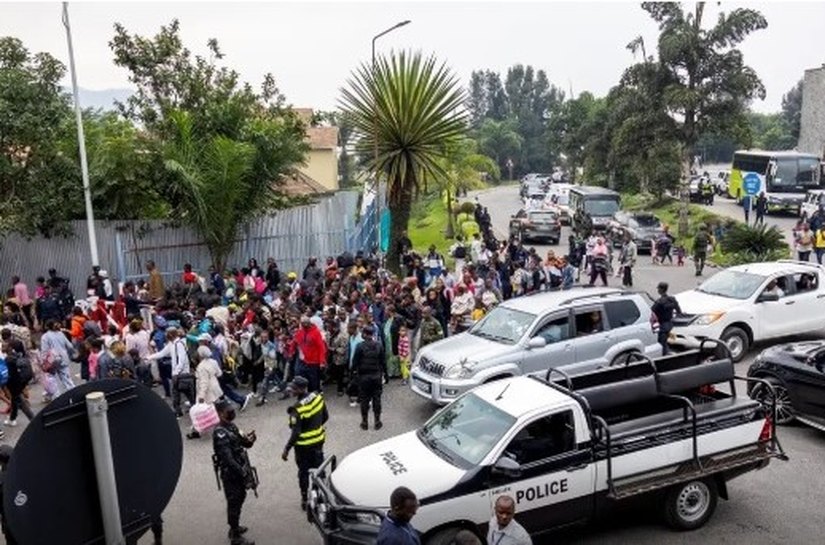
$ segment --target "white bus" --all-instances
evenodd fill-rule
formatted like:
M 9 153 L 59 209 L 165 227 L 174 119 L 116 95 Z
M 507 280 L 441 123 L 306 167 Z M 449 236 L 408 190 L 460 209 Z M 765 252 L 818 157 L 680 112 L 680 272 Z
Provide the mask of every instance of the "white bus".
M 768 200 L 768 211 L 789 210 L 798 214 L 802 203 L 808 190 L 821 188 L 822 182 L 820 160 L 816 155 L 791 151 L 773 151 L 748 150 L 735 152 L 731 172 L 728 189 L 729 195 L 739 201 L 746 195 L 743 180 L 750 173 L 756 174 L 760 181 L 759 193 L 764 192 Z

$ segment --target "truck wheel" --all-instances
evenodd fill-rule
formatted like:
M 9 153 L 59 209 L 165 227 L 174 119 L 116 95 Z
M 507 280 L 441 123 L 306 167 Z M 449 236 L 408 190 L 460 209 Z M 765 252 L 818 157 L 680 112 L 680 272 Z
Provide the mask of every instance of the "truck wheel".
M 694 530 L 704 525 L 710 518 L 714 512 L 718 501 L 718 491 L 714 479 L 704 479 L 689 481 L 675 486 L 668 491 L 664 505 L 664 515 L 666 524 L 672 528 L 681 531 Z
M 639 356 L 642 353 L 637 350 L 629 350 L 631 351 L 626 351 L 619 354 L 612 359 L 608 367 L 624 366 L 626 362 L 632 360 L 632 356 L 629 360 L 629 356 L 638 354 Z
M 454 543 L 455 537 L 463 528 L 457 527 L 451 527 L 439 531 L 425 541 L 425 545 L 449 545 Z
M 773 377 L 767 377 L 763 379 L 770 383 L 773 388 L 773 396 L 767 387 L 760 383 L 756 383 L 753 387 L 750 393 L 750 397 L 761 404 L 768 410 L 771 406 L 775 397 L 776 406 L 776 425 L 786 425 L 792 423 L 795 418 L 790 396 L 784 382 L 777 378 Z
M 720 340 L 726 344 L 731 354 L 731 358 L 734 363 L 738 362 L 743 359 L 749 349 L 750 340 L 746 332 L 742 329 L 735 326 L 731 326 L 724 330 Z

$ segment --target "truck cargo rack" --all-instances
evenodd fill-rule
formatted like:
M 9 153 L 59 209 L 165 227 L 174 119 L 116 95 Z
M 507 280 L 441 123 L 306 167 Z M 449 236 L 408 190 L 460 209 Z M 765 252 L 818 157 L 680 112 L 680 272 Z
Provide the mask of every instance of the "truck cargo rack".
M 623 367 L 627 368 L 632 361 L 648 364 L 657 378 L 658 398 L 678 402 L 684 412 L 683 423 L 690 423 L 692 458 L 654 471 L 613 479 L 613 460 L 616 449 L 609 424 L 603 417 L 595 414 L 587 393 L 588 387 L 578 392 L 574 386 L 576 378 L 557 368 L 548 368 L 543 381 L 550 386 L 574 398 L 581 406 L 591 426 L 591 448 L 604 448 L 607 477 L 608 498 L 620 499 L 671 486 L 675 484 L 775 458 L 788 459 L 776 436 L 776 404 L 773 394 L 771 407 L 767 408 L 771 427 L 770 437 L 760 439 L 757 443 L 741 449 L 711 456 L 700 457 L 698 450 L 698 430 L 696 405 L 686 397 L 667 390 L 667 370 L 657 366 L 656 362 L 641 354 L 631 352 L 625 359 Z M 728 383 L 731 397 L 736 397 L 735 381 L 739 380 L 751 383 L 759 383 L 773 392 L 773 386 L 765 380 L 733 375 L 729 349 L 724 343 L 713 339 L 704 339 L 697 350 L 700 361 L 705 351 L 705 343 L 712 343 L 714 350 L 719 349 L 728 357 L 722 359 L 731 365 L 728 371 L 724 371 L 722 361 L 717 361 L 716 369 L 707 368 L 712 373 L 722 370 L 721 374 L 716 373 L 717 383 Z M 562 377 L 564 385 L 550 380 L 554 372 Z M 657 360 L 661 363 L 669 361 L 666 356 Z M 610 385 L 601 383 L 601 388 Z M 704 361 L 696 367 L 708 363 Z

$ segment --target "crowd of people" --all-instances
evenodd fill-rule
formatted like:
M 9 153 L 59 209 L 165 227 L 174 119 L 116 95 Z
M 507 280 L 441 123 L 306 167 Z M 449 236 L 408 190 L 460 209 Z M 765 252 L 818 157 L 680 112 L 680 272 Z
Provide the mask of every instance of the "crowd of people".
M 476 205 L 475 218 L 480 230 L 467 242 L 458 238 L 449 251 L 455 265 L 451 267 L 434 246 L 417 253 L 406 233 L 396 242 L 402 274 L 392 274 L 375 255 L 360 253 L 309 259 L 302 271 L 282 272 L 273 257 L 260 264 L 252 257 L 243 267 L 222 271 L 210 268 L 202 273 L 187 263 L 178 277 L 165 276 L 148 260 L 144 278 L 114 287 L 106 271 L 95 266 L 86 280 L 85 297 L 75 298 L 67 280 L 51 269 L 47 278 L 37 278 L 33 294 L 19 276 L 12 277 L 0 322 L 3 356 L 8 371 L 5 393 L 9 413 L 5 426 L 16 426 L 19 412 L 33 419 L 27 386 L 36 379 L 43 387 L 45 402 L 74 387 L 75 380 L 92 381 L 109 378 L 133 379 L 159 391 L 179 418 L 196 404 L 213 404 L 222 410 L 214 447 L 234 436 L 241 447 L 255 442 L 230 426 L 235 414 L 268 403 L 271 396 L 298 396 L 289 420 L 295 431 L 282 457 L 294 446 L 303 506 L 306 501 L 308 470 L 321 464 L 326 410 L 316 398 L 323 390 L 343 397 L 361 412 L 361 430 L 373 429 L 382 429 L 382 388 L 392 379 L 407 380 L 417 352 L 422 347 L 467 328 L 504 300 L 543 290 L 572 288 L 584 271 L 591 284 L 600 279 L 605 284 L 613 262 L 613 246 L 597 235 L 584 240 L 571 238 L 566 256 L 550 251 L 543 257 L 514 238 L 500 241 L 494 236 L 488 211 Z M 231 542 L 246 544 L 238 523 L 245 484 L 226 484 Z M 628 236 L 618 256 L 625 286 L 631 285 L 636 256 L 635 244 Z M 201 434 L 193 424 L 186 436 L 195 441 Z

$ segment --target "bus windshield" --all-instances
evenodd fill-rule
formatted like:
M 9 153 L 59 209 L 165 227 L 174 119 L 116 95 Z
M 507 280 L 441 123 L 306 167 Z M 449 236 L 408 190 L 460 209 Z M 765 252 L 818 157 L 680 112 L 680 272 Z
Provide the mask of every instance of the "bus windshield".
M 818 169 L 818 162 L 815 158 L 803 157 L 798 158 L 780 158 L 776 161 L 777 167 L 775 176 L 769 178 L 769 191 L 798 191 L 803 192 L 817 185 L 816 167 Z
M 596 217 L 611 216 L 619 210 L 619 201 L 613 198 L 606 197 L 597 200 L 595 199 L 587 199 L 584 203 L 584 209 L 586 213 Z

